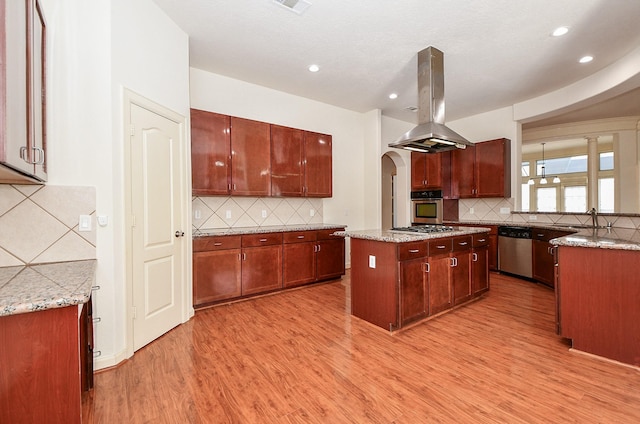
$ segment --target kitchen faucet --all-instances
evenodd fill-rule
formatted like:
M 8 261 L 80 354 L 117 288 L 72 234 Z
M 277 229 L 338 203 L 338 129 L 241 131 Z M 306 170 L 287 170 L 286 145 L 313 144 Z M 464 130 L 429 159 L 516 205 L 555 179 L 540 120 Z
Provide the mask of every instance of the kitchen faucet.
M 596 229 L 597 228 L 599 227 L 598 222 L 598 216 L 597 212 L 595 208 L 592 208 L 587 212 L 591 215 L 592 219 L 592 228 Z

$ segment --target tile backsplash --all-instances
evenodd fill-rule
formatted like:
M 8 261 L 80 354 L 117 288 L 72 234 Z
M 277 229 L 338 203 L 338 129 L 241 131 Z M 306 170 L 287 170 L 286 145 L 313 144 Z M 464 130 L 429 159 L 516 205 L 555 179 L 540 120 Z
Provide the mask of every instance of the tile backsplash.
M 310 198 L 247 197 L 215 196 L 200 196 L 192 198 L 192 222 L 194 230 L 205 229 L 240 227 L 269 226 L 313 224 L 319 224 L 323 223 L 322 199 Z
M 579 214 L 563 213 L 514 212 L 514 198 L 489 198 L 487 199 L 459 199 L 459 220 L 470 222 L 482 221 L 515 224 L 537 223 L 542 224 L 558 224 L 591 225 L 591 215 L 584 213 Z M 603 226 L 610 222 L 614 228 L 640 229 L 640 216 L 629 216 L 629 214 L 607 214 L 599 216 L 599 225 Z
M 45 263 L 96 258 L 96 242 L 95 217 L 96 202 L 95 187 L 54 186 L 50 185 L 18 185 L 0 184 L 0 266 L 16 266 L 34 263 Z M 80 215 L 91 215 L 91 231 L 78 231 Z

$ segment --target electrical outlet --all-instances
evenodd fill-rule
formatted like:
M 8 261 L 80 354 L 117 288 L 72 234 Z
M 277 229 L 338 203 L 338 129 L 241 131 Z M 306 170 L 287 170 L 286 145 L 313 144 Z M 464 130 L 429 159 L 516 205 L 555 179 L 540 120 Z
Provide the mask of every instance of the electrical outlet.
M 316 216 L 315 215 L 315 211 L 314 209 L 310 209 L 310 217 Z
M 261 212 L 261 216 L 262 218 L 266 218 L 267 216 L 267 212 L 266 210 L 262 210 Z
M 197 208 L 194 212 L 194 218 L 196 219 L 200 219 L 201 217 L 201 211 L 198 209 Z
M 226 210 L 225 214 L 225 218 L 227 219 L 231 219 L 232 217 L 232 215 L 231 210 Z
M 530 215 L 529 218 L 530 221 L 537 221 L 537 215 Z
M 501 207 L 500 210 L 500 214 L 510 214 L 510 208 L 506 207 Z
M 376 267 L 376 257 L 373 255 L 369 255 L 369 267 L 375 269 Z
M 97 218 L 98 225 L 104 227 L 108 225 L 108 216 L 104 215 L 98 215 Z
M 472 207 L 470 208 L 469 209 L 469 213 L 471 214 L 475 214 L 475 211 L 473 207 Z

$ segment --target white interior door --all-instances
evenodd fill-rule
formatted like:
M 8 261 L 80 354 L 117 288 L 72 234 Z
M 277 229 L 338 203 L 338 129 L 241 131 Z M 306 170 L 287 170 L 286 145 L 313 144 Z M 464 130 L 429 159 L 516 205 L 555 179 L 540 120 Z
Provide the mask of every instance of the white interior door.
M 184 160 L 184 150 L 180 123 L 138 105 L 130 104 L 131 132 L 130 156 L 131 160 L 131 213 L 132 243 L 131 256 L 133 319 L 133 350 L 137 350 L 181 323 L 183 307 L 183 295 L 185 282 L 183 242 L 185 243 L 182 212 L 185 186 L 181 177 Z

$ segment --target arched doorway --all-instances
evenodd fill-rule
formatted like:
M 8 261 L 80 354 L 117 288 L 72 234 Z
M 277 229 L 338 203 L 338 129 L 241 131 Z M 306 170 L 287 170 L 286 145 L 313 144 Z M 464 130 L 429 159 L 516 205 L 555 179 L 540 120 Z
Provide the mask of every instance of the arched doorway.
M 396 152 L 387 152 L 381 158 L 381 222 L 380 226 L 382 230 L 387 230 L 393 227 L 405 226 L 409 225 L 409 197 L 408 174 L 409 168 L 403 157 Z

